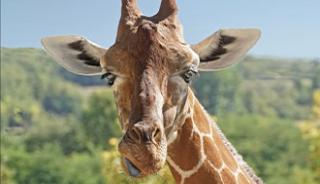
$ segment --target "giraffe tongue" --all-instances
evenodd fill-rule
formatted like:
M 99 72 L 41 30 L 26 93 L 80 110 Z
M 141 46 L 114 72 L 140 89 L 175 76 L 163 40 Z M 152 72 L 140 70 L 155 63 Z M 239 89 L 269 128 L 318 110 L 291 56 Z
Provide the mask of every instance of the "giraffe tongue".
M 140 172 L 138 168 L 134 165 L 133 164 L 131 161 L 125 158 L 124 159 L 125 163 L 128 169 L 129 174 L 134 177 L 138 177 L 140 174 Z

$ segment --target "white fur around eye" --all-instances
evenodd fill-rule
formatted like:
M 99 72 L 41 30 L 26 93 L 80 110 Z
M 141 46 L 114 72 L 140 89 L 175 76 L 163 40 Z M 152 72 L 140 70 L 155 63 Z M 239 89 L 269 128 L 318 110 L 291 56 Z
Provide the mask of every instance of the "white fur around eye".
M 193 51 L 191 47 L 189 46 L 190 51 L 192 54 L 192 64 L 198 67 L 200 63 L 200 58 L 198 54 L 194 51 Z
M 176 85 L 183 84 L 185 84 L 185 82 L 182 76 L 180 75 L 174 75 L 176 76 L 172 76 L 169 80 L 169 82 L 170 82 Z
M 116 91 L 120 85 L 124 82 L 124 79 L 122 77 L 118 76 L 117 75 L 113 85 L 112 84 L 111 88 Z

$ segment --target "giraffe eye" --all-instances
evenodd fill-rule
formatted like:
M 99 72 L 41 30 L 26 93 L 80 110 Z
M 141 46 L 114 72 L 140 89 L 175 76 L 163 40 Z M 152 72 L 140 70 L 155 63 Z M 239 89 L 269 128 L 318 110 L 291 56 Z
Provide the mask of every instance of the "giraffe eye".
M 113 74 L 109 72 L 104 74 L 101 76 L 101 79 L 103 79 L 107 81 L 107 85 L 110 86 L 112 86 L 114 83 L 116 79 L 116 75 Z
M 187 84 L 191 83 L 192 80 L 199 75 L 197 70 L 193 68 L 190 68 L 190 69 L 186 71 L 186 72 L 182 74 L 182 77 L 186 83 L 189 83 Z

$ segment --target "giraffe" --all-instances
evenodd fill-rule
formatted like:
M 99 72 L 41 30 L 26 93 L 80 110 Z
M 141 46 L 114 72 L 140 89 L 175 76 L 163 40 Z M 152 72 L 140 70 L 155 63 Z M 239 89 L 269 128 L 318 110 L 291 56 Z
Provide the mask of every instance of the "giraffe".
M 54 58 L 56 62 L 71 72 L 82 75 L 100 75 L 113 90 L 123 136 L 118 146 L 121 157 L 122 166 L 128 175 L 139 178 L 156 173 L 167 163 L 177 183 L 185 184 L 210 183 L 233 184 L 262 183 L 262 181 L 244 161 L 201 105 L 190 88 L 190 84 L 200 71 L 215 71 L 224 69 L 238 62 L 256 42 L 260 36 L 260 31 L 256 29 L 221 29 L 197 44 L 191 45 L 186 43 L 183 37 L 183 31 L 177 15 L 178 9 L 176 0 L 162 0 L 158 13 L 150 17 L 144 16 L 138 7 L 136 0 L 122 0 L 121 15 L 115 42 L 110 48 L 104 48 L 81 36 L 70 35 L 66 36 L 54 36 L 43 38 L 42 43 L 48 54 Z

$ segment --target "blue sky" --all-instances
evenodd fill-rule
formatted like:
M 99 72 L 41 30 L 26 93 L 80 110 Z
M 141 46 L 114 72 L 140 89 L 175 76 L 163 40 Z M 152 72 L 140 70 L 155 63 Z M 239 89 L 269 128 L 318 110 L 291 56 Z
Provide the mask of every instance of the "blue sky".
M 263 34 L 261 39 L 251 52 L 252 55 L 265 56 L 311 58 L 320 58 L 320 0 L 198 0 L 177 0 L 180 9 L 179 16 L 184 26 L 185 38 L 190 43 L 196 43 L 214 32 L 220 28 L 240 28 L 253 27 L 260 28 Z M 83 35 L 93 41 L 106 47 L 110 46 L 115 39 L 117 25 L 120 14 L 120 0 L 1 0 L 1 47 L 41 47 L 40 42 L 41 37 L 50 35 L 71 34 Z M 160 4 L 160 0 L 139 0 L 139 5 L 145 15 L 152 15 L 157 12 Z

